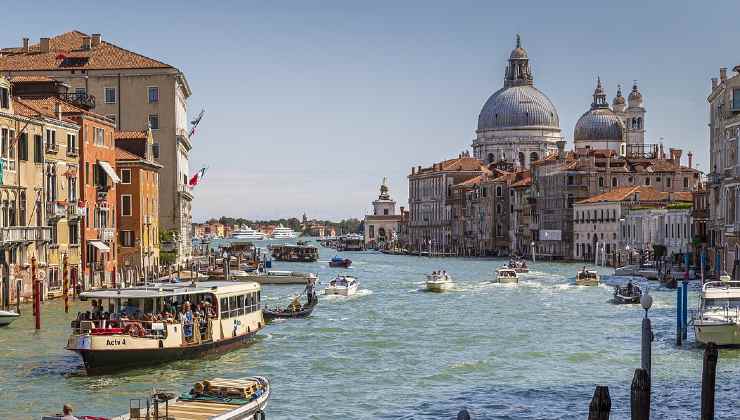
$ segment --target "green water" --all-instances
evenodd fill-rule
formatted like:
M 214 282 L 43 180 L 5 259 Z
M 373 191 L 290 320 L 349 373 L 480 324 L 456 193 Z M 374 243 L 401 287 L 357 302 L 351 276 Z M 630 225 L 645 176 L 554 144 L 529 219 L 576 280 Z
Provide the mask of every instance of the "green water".
M 325 284 L 337 273 L 350 272 L 361 281 L 361 290 L 354 298 L 322 297 L 311 319 L 276 322 L 261 331 L 249 346 L 226 354 L 102 376 L 86 376 L 78 356 L 63 349 L 75 311 L 87 308 L 87 303 L 76 302 L 65 316 L 61 300 L 43 304 L 42 331 L 34 332 L 30 308 L 25 306 L 23 316 L 9 327 L 0 330 L 0 396 L 1 419 L 27 419 L 58 412 L 64 402 L 73 403 L 77 414 L 108 415 L 126 413 L 130 398 L 143 397 L 154 387 L 184 392 L 192 382 L 211 377 L 267 376 L 274 385 L 266 416 L 272 419 L 310 418 L 323 419 L 374 418 L 451 418 L 465 406 L 478 418 L 584 418 L 595 384 L 610 385 L 615 418 L 627 418 L 629 411 L 629 386 L 635 367 L 639 367 L 641 310 L 634 306 L 610 305 L 612 286 L 578 287 L 572 285 L 578 264 L 534 263 L 519 285 L 499 285 L 488 282 L 502 260 L 451 259 L 393 256 L 374 253 L 341 253 L 355 262 L 350 270 L 330 269 L 327 262 L 335 251 L 321 248 L 321 262 L 309 264 L 276 264 L 274 268 L 317 271 Z M 653 348 L 654 418 L 698 418 L 702 350 L 691 344 L 675 348 L 675 291 L 661 290 L 653 283 L 649 286 L 656 301 L 651 312 L 656 338 Z M 736 398 L 740 389 L 740 352 L 722 350 L 718 370 L 718 418 L 737 418 L 740 408 Z M 457 288 L 441 295 L 422 291 L 424 274 L 442 267 L 457 281 Z M 299 286 L 266 286 L 263 293 L 265 304 L 287 303 L 289 295 L 301 291 Z M 689 301 L 695 307 L 695 291 Z

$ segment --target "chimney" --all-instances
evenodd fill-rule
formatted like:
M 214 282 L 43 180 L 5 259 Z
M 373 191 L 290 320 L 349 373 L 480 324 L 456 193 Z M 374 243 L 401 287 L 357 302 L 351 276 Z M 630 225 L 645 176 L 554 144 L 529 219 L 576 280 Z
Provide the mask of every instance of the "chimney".
M 659 157 L 660 159 L 664 159 L 665 157 L 664 152 L 664 148 L 662 143 L 660 143 L 659 148 Z
M 713 90 L 716 89 L 716 88 L 718 84 L 718 79 L 716 78 L 711 78 L 711 85 Z
M 50 48 L 49 44 L 50 40 L 48 37 L 42 37 L 41 39 L 40 37 L 39 47 L 39 51 L 43 53 L 49 52 Z
M 416 169 L 417 168 L 413 167 L 412 166 L 411 175 L 414 175 L 416 173 Z
M 24 52 L 28 52 L 29 50 L 29 38 L 27 37 L 23 37 L 22 40 L 22 48 Z
M 558 159 L 562 161 L 565 160 L 565 146 L 566 142 L 563 140 L 561 140 L 556 142 L 558 150 Z
M 688 152 L 688 167 L 691 168 L 692 168 L 692 162 L 693 154 L 692 152 Z
M 62 120 L 62 108 L 60 103 L 55 103 L 54 106 L 54 111 L 55 115 L 58 120 Z
M 727 75 L 727 69 L 726 67 L 722 67 L 721 69 L 720 67 L 720 81 L 722 82 L 726 81 Z
M 85 36 L 84 38 L 83 36 L 82 47 L 80 47 L 84 50 L 89 50 L 91 49 L 92 41 L 90 37 L 89 36 Z
M 682 153 L 682 149 L 678 149 L 670 148 L 670 152 L 671 160 L 674 164 L 679 165 Z
M 96 47 L 101 44 L 101 34 L 97 33 L 93 33 L 95 34 L 92 34 L 92 42 L 91 46 L 94 47 Z

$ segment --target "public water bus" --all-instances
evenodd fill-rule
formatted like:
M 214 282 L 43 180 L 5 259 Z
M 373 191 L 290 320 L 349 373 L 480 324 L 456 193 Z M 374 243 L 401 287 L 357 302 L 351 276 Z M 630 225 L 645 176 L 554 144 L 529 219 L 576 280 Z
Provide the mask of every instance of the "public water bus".
M 699 300 L 699 308 L 692 320 L 696 338 L 700 343 L 705 344 L 712 342 L 719 346 L 740 346 L 740 281 L 712 281 L 704 284 Z
M 66 348 L 79 354 L 83 360 L 86 370 L 91 373 L 147 364 L 152 364 L 193 357 L 208 352 L 223 352 L 242 346 L 265 325 L 260 302 L 261 287 L 258 283 L 207 281 L 180 283 L 157 283 L 144 286 L 119 289 L 103 289 L 81 293 L 80 299 L 92 302 L 91 310 L 80 314 L 72 324 L 72 331 Z

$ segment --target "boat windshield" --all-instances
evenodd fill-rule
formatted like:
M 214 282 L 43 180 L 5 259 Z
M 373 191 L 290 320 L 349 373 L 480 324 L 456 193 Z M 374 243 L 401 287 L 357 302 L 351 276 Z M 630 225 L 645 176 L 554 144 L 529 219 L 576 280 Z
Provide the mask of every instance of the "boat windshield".
M 736 298 L 706 298 L 704 301 L 704 310 L 728 309 L 727 308 L 734 310 L 737 308 L 740 308 L 740 297 Z

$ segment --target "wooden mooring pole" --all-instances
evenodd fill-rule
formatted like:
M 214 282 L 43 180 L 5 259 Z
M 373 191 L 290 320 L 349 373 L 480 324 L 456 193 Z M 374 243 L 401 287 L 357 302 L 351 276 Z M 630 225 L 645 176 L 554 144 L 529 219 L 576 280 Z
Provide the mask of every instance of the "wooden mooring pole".
M 650 377 L 648 373 L 645 369 L 640 368 L 635 370 L 634 376 L 631 386 L 630 404 L 632 420 L 649 420 L 650 414 Z
M 701 420 L 714 420 L 715 396 L 716 369 L 718 358 L 718 352 L 716 344 L 711 342 L 707 344 L 704 352 L 701 391 Z
M 36 258 L 34 255 L 31 260 L 31 274 L 32 280 L 34 287 L 34 305 L 35 325 L 35 329 L 38 330 L 41 328 L 41 295 L 43 290 L 41 283 L 38 279 L 37 276 Z
M 609 420 L 611 407 L 611 401 L 608 386 L 597 385 L 594 392 L 592 399 L 589 405 L 589 413 L 588 420 Z
M 69 313 L 69 287 L 68 264 L 68 258 L 66 253 L 63 258 L 63 289 L 64 303 L 65 313 Z

